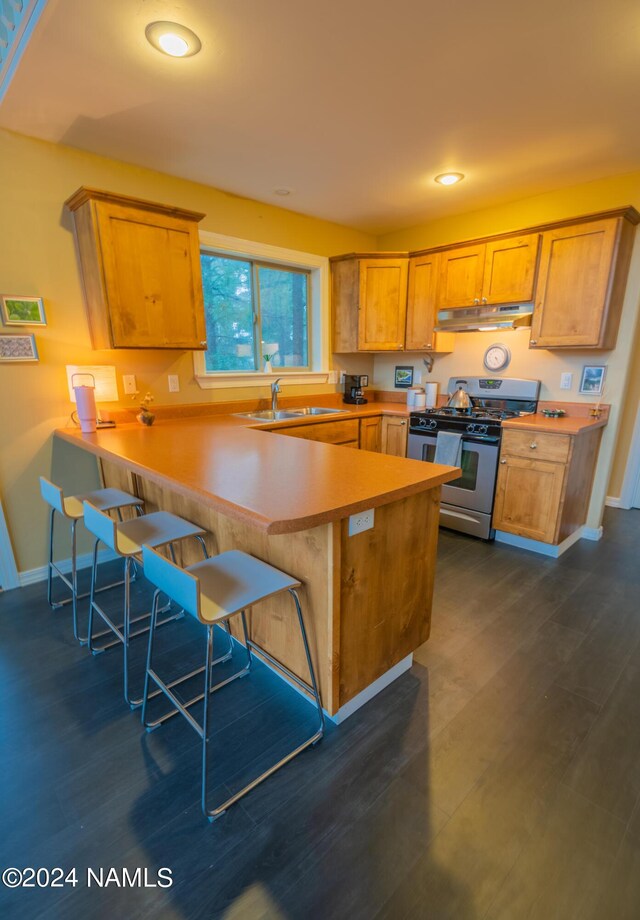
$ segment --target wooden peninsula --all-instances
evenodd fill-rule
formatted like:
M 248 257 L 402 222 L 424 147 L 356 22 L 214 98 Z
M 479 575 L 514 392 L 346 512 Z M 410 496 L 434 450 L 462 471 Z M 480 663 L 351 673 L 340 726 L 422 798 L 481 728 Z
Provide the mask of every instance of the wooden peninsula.
M 458 468 L 415 461 L 285 435 L 286 423 L 279 427 L 281 434 L 232 415 L 160 420 L 151 428 L 132 423 L 83 436 L 77 429 L 59 429 L 55 436 L 97 456 L 105 484 L 123 487 L 143 497 L 147 511 L 167 509 L 198 523 L 206 530 L 211 554 L 238 547 L 292 574 L 303 583 L 301 597 L 324 708 L 338 722 L 411 665 L 412 654 L 429 636 L 436 555 L 441 484 L 458 477 Z M 286 599 L 278 597 L 255 609 L 249 617 L 252 638 L 295 673 L 306 678 L 303 649 Z M 349 516 L 374 508 L 374 528 L 349 536 Z M 199 557 L 195 547 L 178 560 L 187 565 Z

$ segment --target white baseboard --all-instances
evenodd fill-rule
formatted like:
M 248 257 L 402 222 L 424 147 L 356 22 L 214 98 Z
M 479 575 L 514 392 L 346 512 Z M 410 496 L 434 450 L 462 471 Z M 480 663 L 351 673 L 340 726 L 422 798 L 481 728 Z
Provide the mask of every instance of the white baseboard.
M 36 568 L 19 572 L 19 588 L 46 580 L 48 575 L 48 566 L 44 565 Z M 92 552 L 78 555 L 77 560 L 77 569 L 83 569 L 89 567 L 92 562 Z M 110 549 L 99 550 L 99 563 L 110 561 L 120 557 Z M 71 572 L 71 559 L 67 558 L 56 562 L 61 571 L 67 574 Z
M 495 540 L 502 543 L 531 551 L 552 558 L 558 558 L 580 539 L 596 541 L 602 539 L 603 528 L 590 528 L 583 525 L 559 544 L 549 544 L 501 531 L 496 531 Z
M 619 508 L 623 508 L 627 507 L 623 504 L 621 497 L 617 497 L 607 496 L 605 501 L 605 505 L 609 507 Z
M 414 654 L 410 654 L 387 671 L 342 707 L 333 715 L 326 715 L 330 720 L 336 724 L 342 723 L 360 708 L 412 667 Z

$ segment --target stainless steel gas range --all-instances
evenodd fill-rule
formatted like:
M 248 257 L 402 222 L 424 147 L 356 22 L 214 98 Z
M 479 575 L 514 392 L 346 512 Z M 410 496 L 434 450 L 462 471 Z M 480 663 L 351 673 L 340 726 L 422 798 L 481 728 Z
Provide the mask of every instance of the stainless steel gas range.
M 439 432 L 459 433 L 461 437 L 460 465 L 463 473 L 459 478 L 443 486 L 440 519 L 442 526 L 485 539 L 493 539 L 494 533 L 491 524 L 499 457 L 503 420 L 534 413 L 537 408 L 541 381 L 513 378 L 496 378 L 469 376 L 450 378 L 447 390 L 451 396 L 461 387 L 468 392 L 472 404 L 469 409 L 457 409 L 445 407 L 411 413 L 407 457 L 434 463 Z

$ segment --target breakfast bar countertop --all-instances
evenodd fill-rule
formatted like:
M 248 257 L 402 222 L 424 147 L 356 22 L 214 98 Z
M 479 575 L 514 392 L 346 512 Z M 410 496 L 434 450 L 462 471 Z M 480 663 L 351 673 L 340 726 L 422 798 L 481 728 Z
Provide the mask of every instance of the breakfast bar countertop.
M 232 415 L 209 415 L 195 418 L 160 419 L 150 428 L 131 422 L 84 435 L 76 428 L 56 429 L 55 436 L 190 498 L 194 498 L 224 514 L 272 534 L 295 533 L 439 487 L 460 475 L 456 467 L 420 462 L 364 450 L 356 450 L 325 443 L 279 435 L 277 429 L 301 424 L 300 420 L 259 425 L 254 421 Z M 385 413 L 406 415 L 406 405 L 371 403 L 324 419 L 333 421 Z

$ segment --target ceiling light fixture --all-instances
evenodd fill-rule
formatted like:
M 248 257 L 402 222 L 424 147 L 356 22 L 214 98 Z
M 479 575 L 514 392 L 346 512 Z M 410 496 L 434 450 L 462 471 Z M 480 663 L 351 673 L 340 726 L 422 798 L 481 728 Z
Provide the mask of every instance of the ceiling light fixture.
M 197 35 L 191 30 L 184 26 L 177 23 L 166 21 L 157 21 L 146 25 L 145 34 L 147 39 L 153 47 L 165 54 L 175 57 L 186 57 L 196 55 L 203 45 Z
M 464 179 L 464 174 L 460 173 L 445 173 L 439 175 L 435 177 L 434 181 L 442 185 L 448 186 L 456 184 Z

